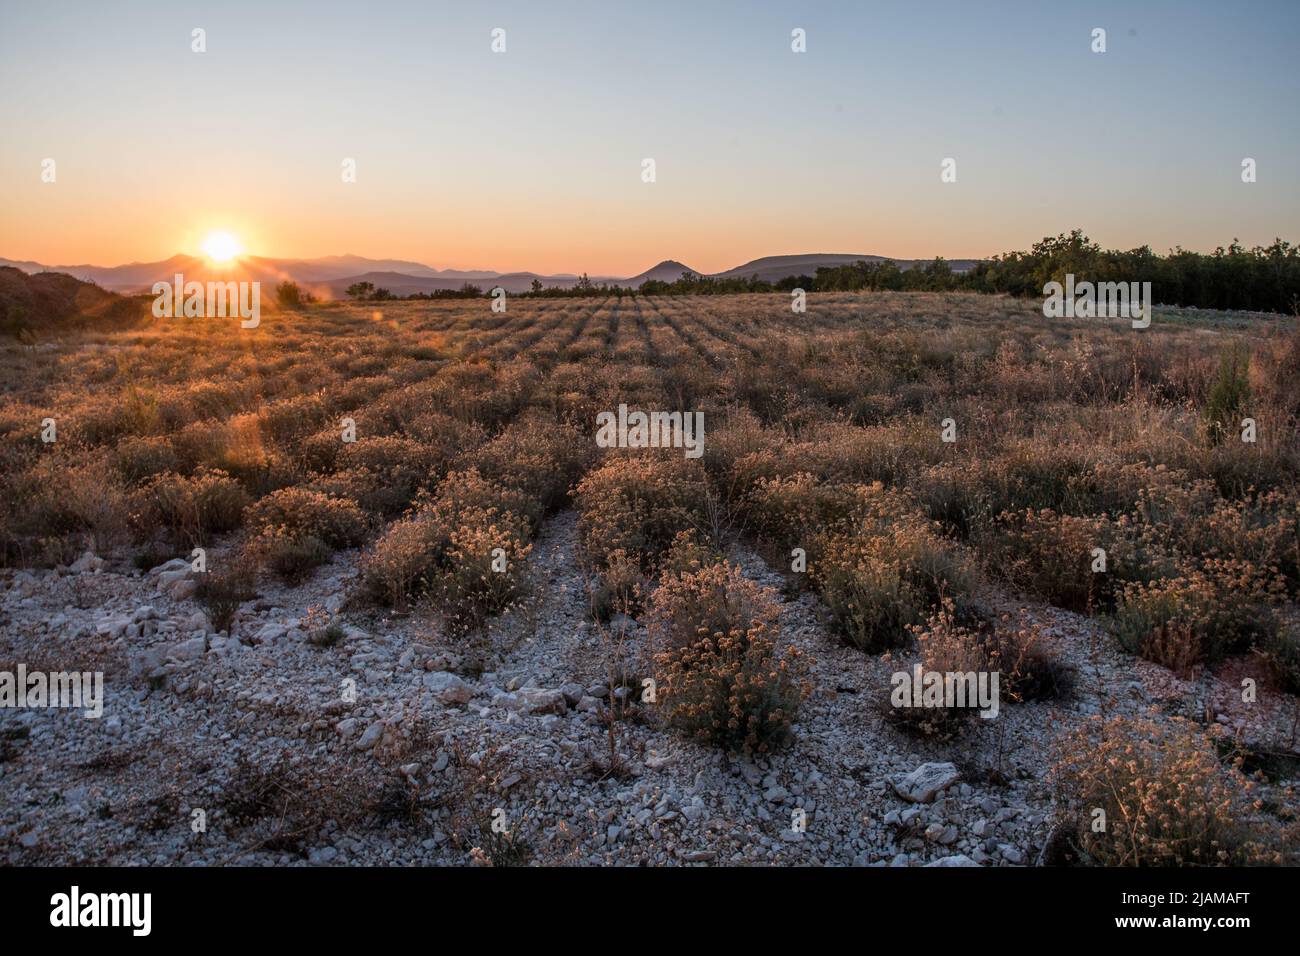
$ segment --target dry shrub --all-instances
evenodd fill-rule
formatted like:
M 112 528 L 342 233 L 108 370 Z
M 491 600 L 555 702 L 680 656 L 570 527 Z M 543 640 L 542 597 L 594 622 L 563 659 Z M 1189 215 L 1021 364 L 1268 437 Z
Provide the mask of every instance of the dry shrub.
M 53 548 L 57 553 L 86 547 L 103 548 L 112 545 L 125 534 L 128 523 L 128 496 L 112 475 L 106 473 L 100 461 L 72 463 L 64 458 L 47 457 L 6 483 L 13 511 L 11 521 L 16 537 L 59 538 L 72 535 L 84 540 L 69 542 L 70 548 Z
M 432 494 L 423 496 L 416 504 L 416 513 L 428 510 L 448 523 L 462 523 L 463 516 L 472 516 L 487 512 L 517 516 L 520 521 L 521 536 L 527 537 L 528 524 L 523 518 L 533 505 L 522 492 L 485 477 L 472 468 L 467 470 L 449 473 Z
M 616 613 L 634 616 L 641 612 L 645 595 L 650 591 L 648 581 L 637 559 L 619 548 L 609 555 L 591 590 L 592 614 L 597 621 L 608 621 Z
M 251 573 L 242 565 L 207 572 L 200 576 L 194 599 L 205 609 L 214 631 L 228 631 L 241 604 L 256 596 Z
M 924 672 L 955 673 L 973 673 L 990 672 L 989 658 L 979 629 L 957 621 L 952 601 L 945 600 L 943 606 L 922 626 L 913 626 L 921 653 L 919 661 Z M 978 701 L 969 700 L 966 707 L 946 706 L 913 706 L 893 707 L 893 682 L 881 702 L 883 711 L 888 719 L 902 730 L 923 737 L 947 742 L 959 735 L 967 719 L 978 712 Z
M 266 496 L 247 508 L 244 514 L 244 524 L 256 534 L 275 528 L 284 537 L 313 537 L 333 549 L 354 547 L 362 543 L 366 535 L 367 525 L 365 516 L 355 503 L 298 487 L 278 490 Z
M 245 553 L 248 559 L 263 566 L 288 581 L 297 582 L 313 569 L 329 562 L 335 550 L 320 539 L 311 535 L 293 534 L 282 528 L 264 528 L 246 544 Z
M 110 459 L 113 465 L 126 481 L 135 483 L 162 473 L 179 471 L 183 464 L 166 436 L 132 436 L 124 439 L 113 448 Z
M 323 394 L 312 393 L 293 396 L 267 405 L 260 410 L 265 432 L 276 441 L 282 443 L 292 443 L 323 425 L 329 413 L 329 407 Z
M 1268 641 L 1277 631 L 1277 621 L 1268 603 L 1275 598 L 1282 585 L 1275 579 L 1240 561 L 1207 561 L 1202 568 L 1189 569 L 1182 575 L 1145 584 L 1139 582 L 1126 585 L 1120 593 L 1116 609 L 1108 623 L 1122 649 L 1184 673 L 1197 665 L 1215 663 L 1230 654 L 1243 652 L 1256 643 Z
M 504 803 L 502 782 L 517 771 L 509 758 L 508 749 L 491 744 L 479 752 L 468 755 L 458 743 L 452 743 L 451 772 L 452 786 L 445 803 L 450 809 L 447 826 L 453 845 L 465 852 L 473 865 L 497 867 L 524 866 L 535 856 L 529 836 L 529 816 L 526 812 L 518 823 L 503 831 L 497 824 L 498 816 L 493 812 Z
M 941 456 L 942 445 L 935 441 L 934 431 L 929 424 L 910 419 L 899 422 L 859 427 L 842 422 L 830 422 L 814 426 L 807 440 L 787 450 L 786 458 L 799 463 L 800 468 L 810 470 L 825 480 L 839 482 L 882 482 L 894 485 L 924 467 L 934 464 Z
M 275 443 L 267 440 L 262 431 L 262 422 L 256 413 L 245 413 L 234 416 L 219 424 L 190 426 L 173 436 L 173 446 L 183 463 L 205 469 L 219 471 L 238 481 L 256 497 L 280 487 L 296 483 L 301 477 L 293 463 Z
M 531 548 L 518 537 L 517 527 L 493 523 L 485 525 L 461 525 L 451 530 L 442 571 L 430 582 L 430 598 L 442 616 L 444 625 L 451 634 L 465 634 L 480 626 L 489 616 L 508 610 L 524 593 L 524 574 Z M 513 516 L 507 516 L 507 522 L 513 522 Z
M 479 595 L 493 607 L 507 582 L 495 582 L 480 589 L 476 584 L 485 558 L 490 565 L 492 548 L 501 548 L 506 552 L 507 572 L 489 572 L 513 578 L 522 573 L 531 527 L 525 516 L 529 502 L 525 497 L 472 471 L 451 473 L 439 486 L 436 494 L 420 500 L 410 516 L 393 523 L 362 562 L 360 585 L 364 595 L 381 603 L 403 605 L 413 596 L 431 589 L 440 592 L 445 606 L 458 615 L 464 613 L 459 599 Z
M 430 577 L 442 563 L 450 539 L 447 528 L 427 514 L 421 514 L 392 523 L 364 559 L 361 566 L 360 586 L 363 596 L 380 603 L 401 606 L 413 595 L 425 587 Z
M 1206 397 L 1203 413 L 1207 440 L 1212 445 L 1219 445 L 1229 436 L 1236 436 L 1240 421 L 1250 400 L 1251 390 L 1249 379 L 1250 353 L 1240 343 L 1234 342 L 1222 352 L 1218 371 Z
M 1256 650 L 1264 661 L 1270 680 L 1275 687 L 1287 693 L 1300 696 L 1300 627 L 1294 625 L 1280 629 L 1273 635 L 1263 638 Z
M 296 447 L 296 457 L 305 471 L 314 472 L 326 471 L 334 468 L 343 449 L 346 445 L 342 440 L 342 426 L 324 428 L 301 439 Z
M 1184 511 L 1173 526 L 1184 551 L 1199 556 L 1238 559 L 1260 568 L 1275 569 L 1286 578 L 1290 592 L 1294 595 L 1300 590 L 1300 500 L 1294 492 L 1285 493 L 1277 490 L 1257 494 L 1250 490 L 1239 500 L 1216 499 L 1211 507 L 1200 513 Z
M 798 406 L 802 398 L 796 383 L 787 369 L 782 367 L 769 356 L 767 361 L 762 361 L 752 356 L 744 356 L 725 374 L 724 385 L 727 393 L 733 395 L 742 402 L 765 424 L 779 423 L 789 418 L 791 410 Z
M 661 573 L 665 575 L 682 575 L 696 572 L 706 567 L 722 563 L 723 557 L 716 548 L 701 541 L 699 533 L 694 529 L 678 532 L 661 559 Z
M 350 494 L 364 510 L 386 515 L 395 515 L 407 508 L 421 491 L 435 483 L 446 469 L 446 460 L 433 449 L 419 441 L 393 436 L 385 436 L 344 443 L 336 458 L 341 478 L 346 480 Z
M 909 511 L 898 496 L 880 491 L 868 504 L 868 515 L 851 531 L 827 535 L 817 542 L 810 575 L 830 613 L 834 624 L 846 641 L 861 650 L 878 651 L 906 644 L 910 627 L 923 621 L 945 596 L 960 597 L 972 591 L 976 575 L 967 556 L 938 533 L 937 527 Z
M 245 510 L 244 521 L 252 535 L 245 548 L 248 557 L 286 579 L 295 580 L 330 560 L 335 550 L 361 545 L 367 533 L 367 516 L 351 501 L 334 497 L 299 486 L 274 491 Z
M 1011 703 L 1067 697 L 1073 686 L 1073 673 L 1069 666 L 1045 648 L 1037 632 L 1029 628 L 1012 626 L 1006 619 L 994 620 L 981 607 L 967 603 L 960 606 L 948 598 L 923 626 L 914 627 L 923 672 L 965 674 L 998 673 L 1000 701 Z M 887 707 L 887 715 L 904 729 L 928 737 L 950 739 L 959 733 L 965 719 L 979 710 L 978 702 L 968 699 L 966 707 Z
M 693 645 L 702 637 L 761 625 L 767 631 L 774 627 L 779 616 L 779 607 L 770 589 L 763 588 L 746 578 L 740 568 L 726 561 L 682 575 L 664 575 L 653 597 L 650 633 L 655 652 L 673 652 Z
M 237 832 L 244 848 L 307 856 L 308 848 L 318 844 L 324 835 L 340 830 L 360 831 L 368 827 L 396 823 L 408 828 L 420 828 L 427 807 L 418 790 L 402 777 L 375 775 L 370 767 L 363 772 L 355 763 L 323 765 L 320 761 L 303 761 L 285 754 L 259 758 L 238 754 L 232 771 L 220 791 L 218 806 L 223 821 Z
M 926 599 L 906 578 L 905 574 L 896 564 L 869 554 L 860 554 L 847 561 L 833 555 L 818 566 L 816 582 L 836 629 L 847 642 L 862 650 L 875 651 L 905 645 L 909 627 L 922 618 L 926 608 Z
M 1091 717 L 1058 744 L 1052 772 L 1066 830 L 1084 861 L 1105 866 L 1233 865 L 1282 862 L 1279 854 L 1269 849 L 1270 838 L 1251 808 L 1250 783 L 1234 768 L 1222 766 L 1212 741 L 1184 718 L 1149 719 L 1117 716 L 1107 719 Z M 1094 833 L 1095 810 L 1105 812 L 1105 829 Z
M 987 641 L 991 659 L 996 662 L 1001 675 L 1000 682 L 1003 699 L 1012 702 L 1059 700 L 1069 697 L 1075 687 L 1075 673 L 1072 667 L 1044 645 L 1038 632 L 1031 627 L 996 628 Z
M 880 490 L 880 486 L 825 484 L 806 471 L 787 477 L 759 478 L 747 495 L 743 507 L 748 524 L 757 534 L 780 546 L 803 544 L 806 548 L 817 532 L 835 528 L 851 521 L 864 511 L 864 501 Z
M 419 409 L 400 423 L 398 431 L 402 436 L 422 443 L 440 460 L 450 464 L 469 450 L 478 447 L 487 441 L 487 434 L 482 426 L 474 422 L 464 422 L 440 411 L 428 409 L 427 404 L 421 403 Z
M 981 547 L 988 556 L 987 565 L 1014 586 L 1038 596 L 1059 607 L 1078 612 L 1113 606 L 1117 590 L 1127 581 L 1146 581 L 1175 571 L 1175 556 L 1159 541 L 1159 533 L 1150 527 L 1134 524 L 1125 516 L 1115 520 L 1104 516 L 1072 516 L 1046 510 L 1002 514 L 991 532 L 977 536 Z M 1105 552 L 1105 571 L 1095 571 L 1093 550 L 1101 547 Z
M 780 611 L 771 592 L 746 579 L 740 569 L 724 562 L 688 574 L 664 576 L 654 596 L 649 627 L 659 681 L 659 694 L 666 721 L 688 737 L 706 740 L 723 748 L 763 752 L 788 742 L 799 705 L 808 692 L 804 679 L 806 665 L 795 647 L 778 651 L 773 634 Z
M 169 472 L 153 477 L 131 495 L 136 524 L 145 532 L 161 527 L 192 544 L 203 544 L 211 534 L 231 531 L 239 526 L 244 510 L 250 502 L 249 496 L 241 484 L 221 470 L 201 469 L 189 477 Z
M 1116 515 L 1135 513 L 1140 520 L 1150 524 L 1169 524 L 1172 519 L 1186 516 L 1204 509 L 1218 497 L 1210 481 L 1193 481 L 1186 471 L 1144 461 L 1134 462 L 1102 461 L 1070 481 L 1073 514 L 1101 513 Z
M 523 360 L 515 360 L 509 364 L 495 368 L 486 363 L 460 362 L 443 367 L 430 385 L 428 405 L 442 409 L 462 421 L 476 423 L 491 431 L 508 421 L 522 406 L 535 384 L 538 373 L 532 364 Z
M 587 475 L 576 488 L 576 503 L 580 514 L 579 531 L 586 554 L 601 567 L 616 550 L 638 556 L 647 570 L 652 569 L 663 551 L 670 546 L 678 532 L 706 525 L 705 505 L 706 489 L 702 471 L 697 464 L 674 455 L 644 455 L 614 457 Z
M 999 514 L 1023 509 L 1069 511 L 1077 476 L 1088 471 L 1090 462 L 1085 449 L 1056 447 L 1028 442 L 1021 442 L 999 450 L 997 458 L 982 458 L 975 461 L 945 462 L 922 471 L 909 484 L 910 489 L 930 517 L 964 538 L 978 529 L 990 527 Z
M 1060 515 L 1050 510 L 1005 514 L 999 517 L 996 532 L 983 541 L 988 566 L 1018 588 L 1039 596 L 1057 606 L 1078 612 L 1090 611 L 1094 606 L 1107 603 L 1110 575 L 1093 571 L 1093 548 L 1106 548 L 1108 572 L 1115 559 L 1110 553 L 1111 528 L 1107 518 Z
M 738 497 L 762 481 L 792 476 L 800 472 L 797 463 L 784 454 L 785 448 L 773 445 L 747 453 L 731 463 L 725 478 L 732 493 Z
M 535 521 L 564 503 L 573 482 L 580 476 L 590 460 L 593 447 L 589 437 L 571 425 L 556 425 L 534 420 L 515 423 L 494 439 L 464 456 L 484 475 L 521 492 L 536 504 L 536 513 L 528 516 Z

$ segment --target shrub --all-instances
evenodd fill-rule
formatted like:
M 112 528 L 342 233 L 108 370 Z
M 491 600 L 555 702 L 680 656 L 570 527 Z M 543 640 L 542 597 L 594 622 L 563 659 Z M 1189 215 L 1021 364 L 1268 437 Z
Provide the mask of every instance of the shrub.
M 576 502 L 580 515 L 579 530 L 585 552 L 600 566 L 616 551 L 639 556 L 646 570 L 652 569 L 663 551 L 670 546 L 679 531 L 705 526 L 704 510 L 705 488 L 702 472 L 690 462 L 674 457 L 635 456 L 613 458 L 586 476 L 576 489 Z
M 741 489 L 751 488 L 758 476 L 773 477 L 780 472 L 777 447 L 780 442 L 780 431 L 766 429 L 758 418 L 744 405 L 727 409 L 722 425 L 713 429 L 705 446 L 703 460 L 710 475 L 727 485 L 733 482 Z M 754 467 L 740 463 L 747 459 L 751 462 L 762 460 L 763 465 Z
M 847 642 L 861 650 L 878 651 L 906 644 L 911 626 L 922 622 L 945 596 L 959 597 L 972 591 L 975 576 L 967 558 L 953 545 L 939 536 L 934 526 L 901 509 L 891 495 L 874 500 L 870 515 L 851 532 L 828 535 L 816 547 L 817 558 L 810 568 L 810 575 L 830 613 L 834 625 Z
M 430 515 L 424 514 L 393 522 L 362 561 L 360 583 L 362 593 L 372 600 L 391 605 L 404 605 L 412 595 L 423 588 L 442 561 L 449 543 L 449 530 Z
M 238 481 L 256 497 L 280 487 L 296 483 L 302 478 L 295 466 L 278 446 L 263 434 L 263 420 L 255 413 L 236 414 L 219 425 L 192 425 L 172 437 L 173 445 L 183 462 L 220 472 Z
M 181 467 L 180 458 L 172 447 L 169 439 L 163 436 L 152 436 L 146 437 L 130 436 L 117 443 L 111 454 L 111 463 L 128 482 L 138 482 L 162 473 L 178 471 Z
M 330 426 L 321 429 L 303 437 L 297 444 L 296 455 L 303 468 L 308 471 L 322 471 L 334 468 L 341 453 L 346 444 L 341 441 L 342 426 L 337 427 Z M 277 428 L 277 419 L 269 416 L 267 426 L 274 432 Z
M 1212 742 L 1185 719 L 1109 718 L 1092 717 L 1059 743 L 1052 772 L 1067 834 L 1085 862 L 1106 866 L 1227 865 L 1281 861 L 1280 856 L 1268 850 L 1268 837 L 1252 818 L 1248 782 L 1233 768 L 1222 767 Z M 1094 829 L 1097 809 L 1104 812 L 1105 830 Z
M 318 493 L 299 487 L 277 490 L 249 506 L 244 513 L 244 524 L 255 533 L 261 533 L 269 529 L 278 529 L 281 535 L 290 538 L 311 537 L 334 549 L 358 546 L 365 538 L 367 527 L 365 515 L 353 502 Z
M 723 562 L 687 574 L 663 576 L 653 598 L 650 634 L 654 650 L 671 652 L 694 645 L 701 637 L 747 630 L 760 624 L 767 631 L 775 627 L 779 614 L 779 608 L 770 589 L 763 588 L 746 578 L 739 567 Z
M 293 442 L 321 427 L 328 414 L 328 407 L 322 393 L 311 393 L 297 395 L 265 405 L 260 410 L 264 431 L 278 442 Z M 338 444 L 342 430 L 334 430 L 331 435 Z
M 1107 601 L 1108 575 L 1094 572 L 1093 548 L 1106 548 L 1108 570 L 1114 559 L 1109 552 L 1110 526 L 1105 518 L 1087 518 L 1059 515 L 1050 510 L 1001 515 L 998 521 L 998 534 L 991 535 L 986 550 L 990 557 L 989 564 L 1015 586 L 1069 610 L 1083 612 Z
M 469 531 L 476 529 L 489 537 L 479 542 L 488 546 L 487 555 L 497 546 L 505 550 L 511 567 L 518 569 L 526 552 L 524 545 L 530 535 L 530 524 L 522 515 L 528 499 L 471 471 L 450 474 L 439 486 L 436 495 L 423 497 L 410 516 L 393 523 L 362 562 L 360 584 L 362 593 L 374 601 L 399 605 L 434 586 L 440 574 L 457 575 L 454 559 L 465 558 Z M 479 556 L 472 561 L 465 581 L 473 581 Z M 488 597 L 497 593 L 495 584 L 485 592 Z M 444 602 L 456 603 L 452 596 L 444 596 Z M 460 593 L 454 586 L 451 594 Z
M 366 517 L 354 503 L 300 487 L 277 490 L 249 506 L 243 519 L 253 535 L 246 548 L 248 557 L 286 578 L 296 579 L 329 560 L 335 550 L 360 545 L 365 537 L 367 528 Z
M 454 635 L 464 634 L 478 627 L 490 616 L 506 610 L 523 594 L 524 571 L 531 547 L 518 537 L 517 530 L 492 523 L 484 526 L 461 525 L 451 530 L 441 572 L 430 581 L 430 598 L 442 616 L 444 627 Z
M 1271 491 L 1257 494 L 1251 488 L 1238 500 L 1224 500 L 1216 496 L 1206 507 L 1194 510 L 1190 508 L 1181 509 L 1172 522 L 1181 549 L 1196 556 L 1238 559 L 1260 568 L 1275 569 L 1287 578 L 1292 594 L 1300 590 L 1300 503 L 1293 492 Z
M 222 570 L 211 570 L 201 576 L 195 592 L 195 599 L 206 611 L 213 628 L 218 631 L 228 631 L 241 603 L 256 596 L 251 575 L 245 567 Z
M 1059 607 L 1078 612 L 1113 607 L 1116 591 L 1127 581 L 1147 581 L 1175 570 L 1174 557 L 1160 542 L 1155 529 L 1131 523 L 1126 517 L 1115 520 L 1102 516 L 1070 516 L 1046 510 L 1002 514 L 989 533 L 976 536 L 991 568 L 1015 587 L 1030 592 Z M 1094 571 L 1096 548 L 1105 550 L 1105 571 Z
M 875 651 L 905 645 L 909 628 L 923 617 L 928 602 L 905 578 L 897 565 L 870 555 L 860 555 L 851 561 L 835 558 L 829 559 L 817 571 L 817 585 L 837 630 L 846 641 L 861 650 Z
M 1291 626 L 1264 637 L 1258 645 L 1257 650 L 1264 660 L 1271 680 L 1278 689 L 1288 693 L 1300 695 L 1300 628 Z
M 1108 625 L 1123 649 L 1185 674 L 1198 665 L 1215 663 L 1230 654 L 1244 651 L 1257 642 L 1269 640 L 1278 626 L 1268 602 L 1277 586 L 1252 568 L 1239 562 L 1209 561 L 1204 569 L 1193 569 L 1178 577 L 1145 584 L 1134 583 L 1124 587 Z
M 1025 628 L 995 630 L 989 641 L 990 654 L 999 664 L 1002 698 L 1014 702 L 1060 700 L 1068 697 L 1075 687 L 1075 672 L 1071 666 L 1046 648 L 1035 631 Z
M 383 436 L 343 444 L 335 460 L 351 494 L 363 509 L 385 515 L 395 515 L 407 508 L 422 490 L 433 485 L 445 469 L 445 461 L 436 450 L 418 441 L 394 436 Z
M 108 547 L 125 534 L 128 522 L 128 497 L 115 477 L 105 474 L 99 462 L 74 463 L 50 456 L 13 478 L 7 490 L 12 496 L 13 526 L 18 535 L 52 538 L 74 535 L 90 535 L 92 547 Z M 84 550 L 87 542 L 80 542 L 80 550 Z M 56 552 L 69 549 L 55 547 Z
M 640 612 L 644 598 L 649 589 L 647 580 L 637 560 L 621 550 L 617 550 L 608 556 L 605 567 L 599 574 L 591 592 L 592 616 L 599 621 L 607 621 L 617 613 L 634 616 Z
M 281 309 L 291 310 L 300 309 L 304 303 L 304 295 L 297 283 L 286 280 L 277 284 L 275 292 L 277 303 Z M 310 294 L 306 299 L 310 301 Z
M 996 458 L 964 462 L 946 462 L 932 467 L 919 474 L 910 486 L 929 516 L 964 537 L 990 525 L 996 517 L 1006 511 L 1050 509 L 1061 511 L 1074 495 L 1073 482 L 1090 467 L 1086 455 L 1080 451 L 1021 442 L 1002 450 Z
M 475 468 L 464 471 L 452 472 L 438 485 L 435 494 L 423 496 L 416 504 L 416 512 L 430 512 L 446 524 L 460 524 L 488 512 L 512 517 L 511 528 L 522 538 L 528 538 L 532 524 L 525 518 L 532 504 L 524 493 L 481 475 Z
M 1218 444 L 1228 437 L 1236 434 L 1240 426 L 1241 417 L 1250 398 L 1249 370 L 1250 354 L 1238 344 L 1222 352 L 1217 375 L 1206 398 L 1204 416 L 1208 436 L 1211 444 Z
M 750 526 L 760 535 L 780 546 L 807 545 L 815 532 L 839 526 L 851 521 L 864 511 L 864 500 L 874 493 L 879 494 L 881 486 L 826 484 L 807 473 L 798 473 L 789 477 L 760 478 L 746 496 L 744 512 Z
M 292 534 L 281 528 L 266 528 L 247 544 L 246 554 L 252 560 L 263 565 L 287 580 L 297 580 L 313 569 L 328 562 L 335 550 L 325 542 L 310 534 Z
M 145 530 L 161 526 L 195 544 L 202 544 L 210 534 L 231 531 L 239 526 L 244 510 L 250 502 L 248 494 L 239 483 L 220 470 L 201 469 L 189 478 L 170 472 L 153 477 L 132 496 L 138 524 Z
M 923 466 L 932 464 L 942 456 L 929 425 L 911 418 L 899 422 L 861 427 L 840 421 L 825 423 L 815 427 L 808 440 L 789 450 L 788 456 L 826 480 L 841 482 L 882 482 L 895 485 Z
M 914 626 L 920 652 L 920 665 L 924 673 L 988 673 L 992 670 L 980 631 L 956 620 L 952 601 L 945 601 L 943 607 L 932 615 L 924 627 Z M 886 716 L 901 729 L 920 736 L 946 741 L 956 737 L 964 726 L 966 719 L 978 711 L 978 700 L 968 700 L 965 707 L 948 706 L 921 706 L 914 700 L 912 706 L 893 706 L 893 681 L 882 703 Z
M 571 485 L 583 472 L 591 456 L 592 442 L 574 426 L 549 424 L 532 420 L 516 423 L 496 438 L 465 456 L 483 475 L 521 492 L 536 505 L 529 517 L 535 521 L 564 503 Z
M 650 627 L 661 702 L 666 721 L 687 736 L 705 740 L 724 748 L 763 752 L 788 742 L 799 705 L 808 692 L 804 680 L 805 665 L 796 648 L 778 652 L 772 633 L 779 613 L 770 589 L 762 589 L 745 578 L 739 569 L 724 562 L 689 574 L 664 576 L 654 597 Z
M 1010 702 L 1056 699 L 1067 695 L 1073 684 L 1073 674 L 1067 665 L 1045 649 L 1032 629 L 1009 627 L 1005 621 L 994 621 L 980 609 L 968 604 L 958 608 L 952 599 L 945 599 L 937 612 L 931 615 L 925 625 L 914 627 L 923 672 L 966 674 L 998 674 L 999 700 Z M 887 715 L 906 730 L 941 739 L 950 739 L 959 733 L 965 718 L 979 711 L 979 701 L 968 699 L 965 707 L 888 707 Z
M 699 533 L 694 528 L 678 533 L 661 559 L 661 573 L 668 575 L 681 575 L 695 572 L 707 567 L 722 563 L 723 557 L 716 549 L 699 541 Z

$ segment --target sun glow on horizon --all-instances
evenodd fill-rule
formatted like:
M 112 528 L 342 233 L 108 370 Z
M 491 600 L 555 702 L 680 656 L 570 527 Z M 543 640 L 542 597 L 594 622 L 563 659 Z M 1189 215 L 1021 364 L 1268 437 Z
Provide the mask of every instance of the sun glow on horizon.
M 217 231 L 209 234 L 202 245 L 202 251 L 213 261 L 219 263 L 229 262 L 235 258 L 242 252 L 242 248 L 237 238 L 229 232 Z

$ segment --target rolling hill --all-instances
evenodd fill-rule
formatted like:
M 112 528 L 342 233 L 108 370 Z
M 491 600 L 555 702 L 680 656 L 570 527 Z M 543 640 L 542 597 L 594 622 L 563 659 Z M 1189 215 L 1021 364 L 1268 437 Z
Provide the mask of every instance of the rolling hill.
M 139 300 L 129 299 L 63 273 L 49 272 L 28 273 L 18 268 L 0 265 L 0 334 L 17 335 L 94 321 L 114 325 L 128 324 L 144 316 L 148 307 Z
M 873 262 L 885 262 L 889 257 L 859 254 L 808 254 L 764 257 L 715 275 L 719 278 L 745 278 L 756 276 L 762 281 L 775 282 L 790 276 L 815 275 L 817 268 L 846 265 L 860 261 Z M 965 272 L 974 266 L 979 259 L 948 260 L 949 267 L 955 272 Z M 893 259 L 900 269 L 907 269 L 917 265 L 923 265 L 932 260 L 911 260 Z
M 369 282 L 399 296 L 458 289 L 468 282 L 485 290 L 499 285 L 511 293 L 527 292 L 535 279 L 550 288 L 572 288 L 580 279 L 571 273 L 547 275 L 530 272 L 499 273 L 491 270 L 440 270 L 418 262 L 396 259 L 372 259 L 351 254 L 302 259 L 244 256 L 228 266 L 215 266 L 202 257 L 178 254 L 161 261 L 108 267 L 91 265 L 46 265 L 35 261 L 0 259 L 0 266 L 11 267 L 31 275 L 46 272 L 63 273 L 106 290 L 123 293 L 148 292 L 156 281 L 172 281 L 178 272 L 195 281 L 259 281 L 270 289 L 283 280 L 294 281 L 322 299 L 345 297 L 347 287 L 358 282 Z M 842 265 L 862 260 L 880 262 L 886 257 L 860 254 L 817 254 L 762 257 L 712 276 L 720 278 L 758 278 L 771 283 L 790 276 L 813 275 L 818 267 Z M 667 259 L 632 277 L 591 276 L 589 281 L 638 288 L 647 281 L 674 282 L 685 272 L 702 274 L 677 260 Z M 978 260 L 963 259 L 948 262 L 955 273 L 969 270 Z M 929 260 L 895 260 L 903 270 Z

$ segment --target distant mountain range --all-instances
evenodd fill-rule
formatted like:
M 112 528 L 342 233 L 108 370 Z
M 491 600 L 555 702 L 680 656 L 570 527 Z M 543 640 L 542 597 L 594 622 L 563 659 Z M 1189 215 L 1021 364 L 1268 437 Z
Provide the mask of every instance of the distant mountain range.
M 266 286 L 290 279 L 322 298 L 342 298 L 353 283 L 369 282 L 398 296 L 458 289 L 468 282 L 485 289 L 500 286 L 512 294 L 529 290 L 534 279 L 546 287 L 572 288 L 580 278 L 571 274 L 544 275 L 528 272 L 500 273 L 489 270 L 440 270 L 417 262 L 392 259 L 371 259 L 351 254 L 310 259 L 283 259 L 246 255 L 227 266 L 216 266 L 203 257 L 179 254 L 158 262 L 134 263 L 110 267 L 89 265 L 54 265 L 0 258 L 0 266 L 12 266 L 30 274 L 44 272 L 65 273 L 112 291 L 126 293 L 149 292 L 156 281 L 172 281 L 179 272 L 189 281 L 230 280 L 260 281 Z M 818 267 L 841 265 L 858 261 L 880 262 L 887 257 L 853 254 L 810 254 L 764 257 L 713 275 L 728 278 L 755 276 L 773 283 L 789 276 L 813 275 Z M 685 272 L 704 275 L 671 258 L 633 277 L 591 276 L 590 281 L 638 288 L 648 280 L 674 282 Z M 951 260 L 949 264 L 956 273 L 970 270 L 978 260 Z M 903 270 L 929 260 L 895 260 Z

